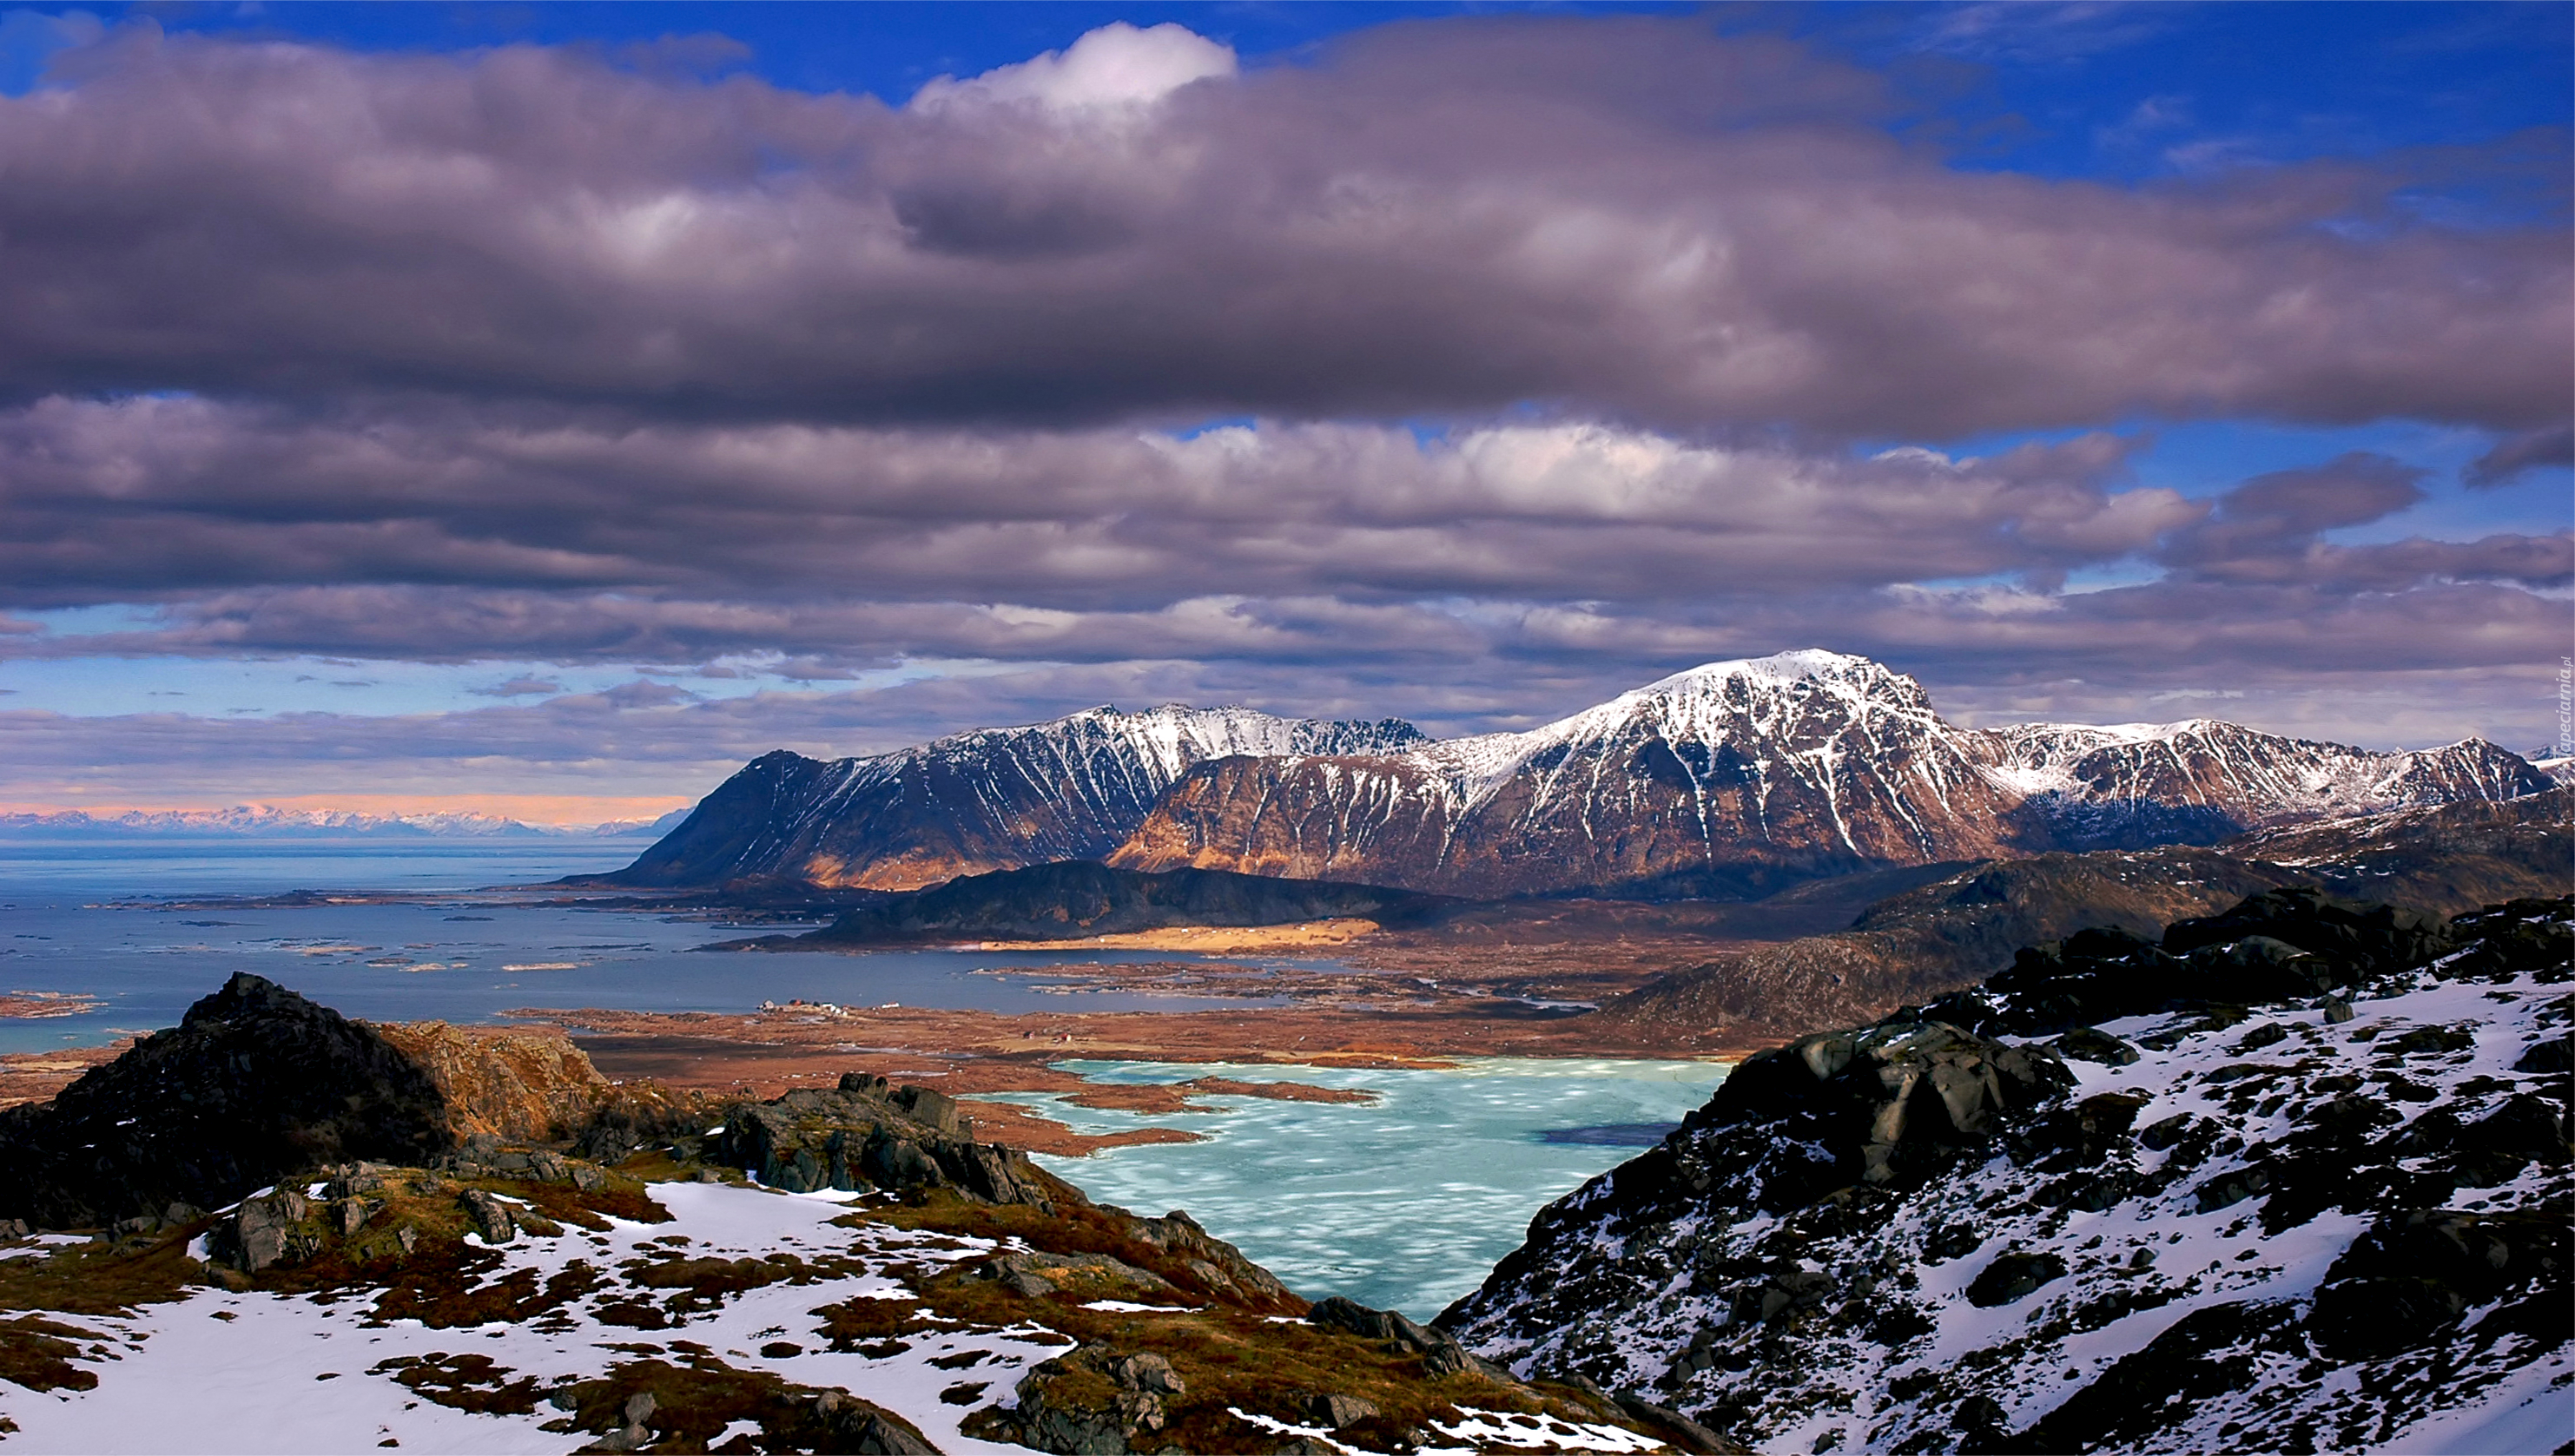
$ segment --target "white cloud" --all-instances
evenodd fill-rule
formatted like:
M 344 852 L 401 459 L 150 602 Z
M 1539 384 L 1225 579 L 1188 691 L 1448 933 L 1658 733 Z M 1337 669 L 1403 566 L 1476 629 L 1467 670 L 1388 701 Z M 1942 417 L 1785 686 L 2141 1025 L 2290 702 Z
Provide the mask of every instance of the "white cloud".
M 965 81 L 943 76 L 925 84 L 912 100 L 912 109 L 923 111 L 982 105 L 1031 105 L 1059 114 L 1142 108 L 1195 81 L 1237 74 L 1237 56 L 1231 48 L 1170 21 L 1147 28 L 1115 22 L 1087 33 L 1062 52 L 1048 51 L 1026 62 L 1002 66 Z

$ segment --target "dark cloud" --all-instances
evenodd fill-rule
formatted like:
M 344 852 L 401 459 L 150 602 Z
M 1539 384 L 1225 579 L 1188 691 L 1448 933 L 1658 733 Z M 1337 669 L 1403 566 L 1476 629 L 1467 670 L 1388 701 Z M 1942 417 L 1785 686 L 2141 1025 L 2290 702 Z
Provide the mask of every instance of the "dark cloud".
M 2398 592 L 2432 581 L 2498 581 L 2536 589 L 2561 588 L 2575 581 L 2575 532 L 2546 537 L 2501 534 L 2463 543 L 2415 539 L 2349 548 L 2324 542 L 2325 532 L 2382 521 L 2427 499 L 2422 483 L 2430 473 L 2375 454 L 2353 453 L 2311 469 L 2277 472 L 2255 478 L 2220 496 L 2211 515 L 2172 533 L 2157 556 L 2191 580 L 2245 584 L 2310 584 L 2343 592 Z
M 0 600 L 46 606 L 184 595 L 205 647 L 695 660 L 766 632 L 792 651 L 827 602 L 996 602 L 1048 611 L 1154 613 L 1198 597 L 1688 599 L 1721 590 L 1823 588 L 2078 567 L 2144 550 L 2202 510 L 2165 490 L 2117 490 L 2127 446 L 2099 435 L 1965 463 L 1914 449 L 1863 459 L 1765 445 L 1728 449 L 1595 425 L 1497 425 L 1423 443 L 1403 429 L 1334 423 L 1219 429 L 1185 440 L 1127 430 L 982 432 L 775 425 L 611 427 L 568 417 L 536 422 L 455 407 L 346 412 L 328 420 L 191 398 L 91 402 L 52 398 L 0 415 Z M 459 587 L 435 612 L 386 613 L 360 588 Z M 1053 633 L 1047 618 L 987 616 L 978 632 L 1010 641 Z
M 2473 489 L 2489 489 L 2510 484 L 2532 469 L 2575 465 L 2575 426 L 2561 425 L 2511 435 L 2469 465 L 2462 473 L 2462 483 Z
M 163 36 L 140 20 L 58 64 L 67 86 L 0 102 L 1 387 L 19 394 L 179 389 L 292 397 L 381 388 L 753 419 L 1067 421 L 1263 413 L 1291 418 L 1474 416 L 1526 402 L 1683 432 L 1771 424 L 1899 438 L 2239 411 L 2326 422 L 2403 416 L 2528 429 L 2561 418 L 2572 387 L 2563 236 L 2409 226 L 2381 203 L 2412 178 L 2343 164 L 2268 168 L 2216 185 L 2138 190 L 1956 170 L 1884 129 L 1895 107 L 1878 77 L 1769 36 L 1721 36 L 1696 19 L 1499 17 L 1389 26 L 1343 39 L 1306 64 L 1209 75 L 1204 42 L 1141 31 L 1120 39 L 1167 95 L 1052 71 L 958 85 L 915 107 L 619 68 L 586 53 L 513 46 L 459 56 L 375 56 Z M 426 560 L 428 547 L 389 532 L 388 557 Z

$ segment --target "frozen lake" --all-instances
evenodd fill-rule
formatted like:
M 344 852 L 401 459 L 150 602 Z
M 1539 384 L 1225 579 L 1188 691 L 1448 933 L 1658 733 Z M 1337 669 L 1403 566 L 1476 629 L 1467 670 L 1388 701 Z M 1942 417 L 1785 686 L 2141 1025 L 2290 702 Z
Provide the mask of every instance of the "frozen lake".
M 1520 1243 L 1528 1221 L 1541 1206 L 1631 1156 L 1707 1098 L 1727 1068 L 1713 1062 L 1609 1059 L 1475 1058 L 1453 1069 L 1413 1070 L 1076 1061 L 1061 1064 L 1099 1082 L 1178 1082 L 1212 1074 L 1380 1092 L 1377 1104 L 1289 1101 L 1244 1096 L 1210 1097 L 1216 1113 L 1150 1115 L 1073 1106 L 1041 1093 L 1010 1096 L 1080 1130 L 1101 1133 L 1153 1123 L 1204 1133 L 1208 1141 L 1125 1146 L 1082 1157 L 1043 1157 L 1039 1161 L 1094 1196 L 1150 1215 L 1181 1207 L 1310 1298 L 1336 1293 L 1425 1320 L 1476 1286 L 1492 1264 Z

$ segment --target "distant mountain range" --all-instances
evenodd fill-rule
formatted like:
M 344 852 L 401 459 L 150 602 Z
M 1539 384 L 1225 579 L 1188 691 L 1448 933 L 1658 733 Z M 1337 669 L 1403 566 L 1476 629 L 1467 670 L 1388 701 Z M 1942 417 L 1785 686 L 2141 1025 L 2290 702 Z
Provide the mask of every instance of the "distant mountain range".
M 896 752 L 826 763 L 781 750 L 752 761 L 610 884 L 696 887 L 759 879 L 904 890 L 972 873 L 1068 859 L 1099 859 L 1129 869 L 1207 868 L 1484 896 L 1541 893 L 1738 896 L 1861 867 L 2219 840 L 2256 827 L 2546 791 L 2554 781 L 2520 756 L 2479 738 L 2413 751 L 2378 751 L 2270 734 L 2222 722 L 1965 729 L 1942 721 L 1919 683 L 1860 657 L 1806 650 L 1691 669 L 1537 729 L 1432 741 L 1409 725 L 1283 719 L 1239 709 L 1094 710 L 1048 724 L 965 733 Z
M 102 816 L 79 810 L 38 813 L 0 813 L 0 836 L 84 841 L 150 837 L 331 838 L 360 837 L 453 837 L 474 838 L 643 836 L 661 834 L 683 823 L 690 811 L 681 809 L 652 820 L 614 820 L 592 825 L 535 824 L 512 818 L 466 812 L 440 812 L 385 815 L 346 810 L 290 809 L 268 805 L 246 804 L 212 810 L 132 810 Z

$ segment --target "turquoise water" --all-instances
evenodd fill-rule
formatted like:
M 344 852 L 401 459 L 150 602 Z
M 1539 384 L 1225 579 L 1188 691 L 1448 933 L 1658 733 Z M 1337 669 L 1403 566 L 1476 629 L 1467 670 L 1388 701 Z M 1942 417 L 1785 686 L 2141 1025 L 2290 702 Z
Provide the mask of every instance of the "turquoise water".
M 1720 1062 L 1477 1057 L 1448 1070 L 1400 1070 L 1074 1060 L 1061 1065 L 1099 1082 L 1168 1083 L 1211 1075 L 1372 1090 L 1382 1095 L 1375 1104 L 1294 1102 L 1242 1096 L 1209 1097 L 1212 1113 L 1150 1115 L 1072 1106 L 1044 1093 L 1007 1096 L 1085 1132 L 1102 1133 L 1146 1125 L 1182 1126 L 1208 1141 L 1126 1146 L 1082 1157 L 1041 1157 L 1040 1161 L 1096 1198 L 1151 1214 L 1181 1207 L 1311 1299 L 1336 1293 L 1425 1320 L 1478 1284 L 1494 1262 L 1516 1247 L 1538 1208 L 1639 1152 L 1637 1124 L 1672 1123 L 1704 1101 L 1727 1070 Z M 1551 1139 L 1546 1134 L 1623 1125 L 1622 1143 Z

